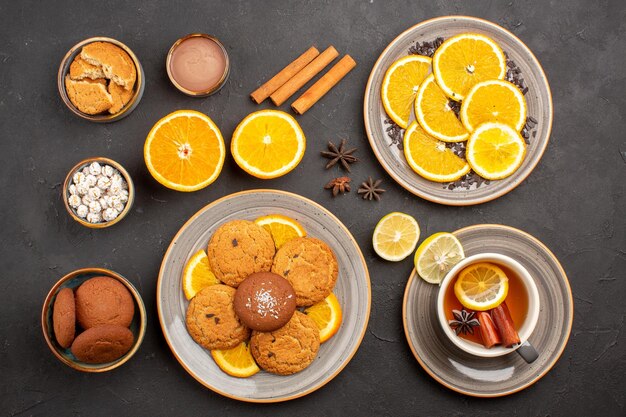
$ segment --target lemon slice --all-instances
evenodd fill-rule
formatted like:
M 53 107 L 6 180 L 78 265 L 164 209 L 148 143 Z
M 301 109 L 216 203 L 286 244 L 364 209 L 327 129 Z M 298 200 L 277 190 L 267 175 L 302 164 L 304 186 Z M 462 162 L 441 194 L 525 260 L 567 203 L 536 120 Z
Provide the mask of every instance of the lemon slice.
M 421 278 L 430 283 L 439 284 L 450 269 L 465 257 L 463 249 L 461 244 L 453 234 L 444 232 L 440 232 L 432 235 L 422 242 L 416 252 L 414 259 L 416 271 Z
M 427 133 L 440 140 L 447 142 L 458 142 L 466 140 L 469 134 L 450 106 L 450 100 L 436 83 L 433 75 L 431 73 L 421 85 L 418 91 L 415 102 L 415 111 L 416 117 L 421 126 Z
M 488 122 L 490 123 L 484 123 L 477 127 L 468 141 L 466 151 L 466 158 L 468 163 L 475 172 L 482 177 L 491 180 L 496 180 L 505 178 L 513 174 L 521 165 L 524 159 L 526 151 L 526 146 L 524 141 L 520 134 L 516 130 L 505 124 Z
M 463 123 L 467 130 L 472 131 L 479 125 L 485 122 L 500 122 L 508 125 L 512 127 L 517 131 L 521 131 L 525 123 L 527 111 L 526 102 L 523 94 L 515 85 L 509 82 L 500 80 L 491 80 L 476 84 L 468 93 L 461 106 L 460 116 Z
M 260 371 L 260 369 L 254 360 L 250 350 L 249 344 L 247 341 L 241 343 L 234 348 L 223 350 L 212 350 L 211 354 L 217 365 L 226 373 L 232 376 L 242 378 L 249 377 Z
M 463 100 L 470 89 L 476 84 L 483 81 L 497 79 L 503 79 L 506 73 L 506 58 L 502 50 L 495 41 L 483 35 L 472 33 L 464 33 L 452 37 L 443 42 L 433 56 L 433 72 L 438 84 L 449 98 L 459 101 Z
M 237 127 L 233 135 L 231 143 L 231 152 L 235 161 L 244 171 L 258 178 L 267 179 L 275 178 L 286 174 L 295 168 L 301 160 L 305 152 L 306 140 L 303 132 L 297 121 L 290 115 L 284 112 L 276 110 L 262 110 L 253 113 L 244 118 Z
M 342 310 L 337 297 L 332 293 L 323 300 L 305 309 L 304 313 L 311 317 L 320 330 L 320 343 L 323 343 L 336 334 L 340 327 L 342 320 Z
M 409 55 L 398 60 L 393 63 L 386 72 L 381 87 L 381 99 L 387 115 L 397 124 L 404 129 L 407 128 L 410 116 L 411 109 L 415 99 L 419 86 L 430 72 L 432 59 L 429 57 L 418 55 Z
M 203 250 L 198 250 L 189 260 L 184 268 L 182 282 L 183 290 L 185 297 L 189 300 L 195 296 L 202 289 L 211 285 L 219 284 L 220 282 L 213 273 L 210 268 L 209 261 L 206 252 Z
M 254 222 L 269 231 L 274 241 L 276 249 L 280 248 L 284 243 L 294 238 L 306 236 L 306 232 L 303 226 L 295 220 L 287 216 L 276 214 L 269 215 L 257 218 Z
M 389 261 L 400 261 L 410 255 L 414 250 L 419 239 L 420 229 L 416 220 L 411 216 L 407 214 L 398 212 L 392 212 L 383 217 L 376 226 L 373 235 L 373 247 L 377 254 L 382 258 Z
M 481 262 L 466 267 L 460 272 L 454 287 L 454 291 L 457 298 L 463 306 L 469 309 L 479 311 L 484 311 L 492 309 L 501 304 L 505 299 L 508 293 L 509 286 L 507 277 L 504 271 L 496 265 L 486 262 Z
M 158 182 L 167 187 L 179 191 L 190 192 L 204 188 L 216 180 L 221 172 L 225 158 L 225 145 L 220 131 L 213 121 L 205 114 L 191 110 L 181 110 L 172 113 L 159 120 L 149 132 L 144 145 L 144 159 L 149 172 Z
M 451 149 L 447 148 L 445 143 L 434 138 L 429 135 L 420 127 L 418 123 L 413 122 L 406 131 L 404 135 L 404 153 L 410 167 L 419 175 L 431 181 L 440 182 L 448 182 L 457 180 L 469 172 L 470 168 L 466 161 L 456 155 Z

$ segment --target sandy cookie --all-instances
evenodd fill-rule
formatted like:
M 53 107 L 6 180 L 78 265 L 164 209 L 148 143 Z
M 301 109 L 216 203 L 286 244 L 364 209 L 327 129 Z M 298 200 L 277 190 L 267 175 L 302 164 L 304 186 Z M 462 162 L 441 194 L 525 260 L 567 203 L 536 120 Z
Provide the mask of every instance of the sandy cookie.
M 110 114 L 114 114 L 119 112 L 130 100 L 134 93 L 134 89 L 127 90 L 120 86 L 114 82 L 110 82 L 108 86 L 108 91 L 112 98 L 113 102 L 112 106 L 108 110 Z
M 93 42 L 83 47 L 80 57 L 88 63 L 101 68 L 107 78 L 123 87 L 127 90 L 131 90 L 134 86 L 137 77 L 135 65 L 129 55 L 121 48 L 113 44 L 106 42 Z
M 322 300 L 330 294 L 335 285 L 338 274 L 338 268 L 337 261 L 333 252 L 323 241 L 314 238 L 304 237 L 294 239 L 287 242 L 277 251 L 272 267 L 272 272 L 279 274 L 288 280 L 295 290 L 297 306 L 310 306 Z
M 88 363 L 104 363 L 113 361 L 120 358 L 130 350 L 134 341 L 134 337 L 131 331 L 127 327 L 116 325 L 103 325 L 88 329 L 77 336 L 72 344 L 71 349 L 72 353 L 78 360 Z
M 77 109 L 84 113 L 93 115 L 101 113 L 108 110 L 113 104 L 113 99 L 107 90 L 106 81 L 103 83 L 99 80 L 84 79 L 78 81 L 72 80 L 68 74 L 65 79 L 65 85 L 67 94 L 70 100 Z
M 237 288 L 234 301 L 234 309 L 238 316 L 244 324 L 253 330 L 264 331 L 273 331 L 285 325 L 291 318 L 296 308 L 296 298 L 295 293 L 290 283 L 280 275 L 269 272 L 260 272 L 248 276 Z
M 226 223 L 219 227 L 213 235 L 209 243 L 207 252 L 211 268 L 218 279 L 230 286 L 236 287 L 248 276 L 255 272 L 270 271 L 275 251 L 275 246 L 271 234 L 262 227 L 250 221 L 240 220 L 235 220 Z
M 75 315 L 75 299 L 73 290 L 70 288 L 63 288 L 57 293 L 53 307 L 52 319 L 54 335 L 59 345 L 64 348 L 68 348 L 74 339 L 75 335 L 76 320 Z
M 76 301 L 76 314 L 77 320 L 81 327 L 85 329 L 106 324 L 113 324 L 127 327 L 131 324 L 134 314 L 134 303 L 131 294 L 123 284 L 114 278 L 104 276 L 92 278 L 86 281 L 77 288 L 75 293 Z
M 217 284 L 202 289 L 190 302 L 186 315 L 186 322 L 188 331 L 196 343 L 209 350 L 218 349 L 229 349 L 248 339 L 251 331 L 240 320 L 234 310 L 233 302 L 235 294 L 235 289 L 226 285 Z
M 72 80 L 81 80 L 87 78 L 95 80 L 98 79 L 104 79 L 105 75 L 101 68 L 101 67 L 93 65 L 89 63 L 82 59 L 80 55 L 77 55 L 70 65 L 69 74 Z
M 289 375 L 305 369 L 315 358 L 320 346 L 320 334 L 319 329 L 311 318 L 297 310 L 289 322 L 278 330 L 271 332 L 263 332 L 253 331 L 250 344 L 252 354 L 258 365 L 266 371 L 281 375 Z

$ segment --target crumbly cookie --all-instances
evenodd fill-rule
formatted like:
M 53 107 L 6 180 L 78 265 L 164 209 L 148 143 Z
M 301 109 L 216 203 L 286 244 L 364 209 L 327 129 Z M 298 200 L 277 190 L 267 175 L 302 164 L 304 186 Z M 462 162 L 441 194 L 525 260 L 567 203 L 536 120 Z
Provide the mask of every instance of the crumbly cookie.
M 108 91 L 112 98 L 113 102 L 112 106 L 108 110 L 111 115 L 117 113 L 129 102 L 133 95 L 134 91 L 133 89 L 127 90 L 120 86 L 114 82 L 110 82 L 108 86 Z
M 98 79 L 104 79 L 105 75 L 101 67 L 91 64 L 82 59 L 80 55 L 77 55 L 70 65 L 69 72 L 71 79 L 76 80 L 81 80 L 87 78 L 95 80 Z
M 93 327 L 108 324 L 113 324 L 127 327 L 131 324 L 134 314 L 134 304 L 132 296 L 126 287 L 122 283 L 115 279 L 110 277 L 103 276 L 92 278 L 86 281 L 77 288 L 75 293 L 76 303 L 76 313 L 77 321 L 84 330 Z
M 131 58 L 124 50 L 117 46 L 108 42 L 93 42 L 83 47 L 80 57 L 88 63 L 101 68 L 107 78 L 118 84 L 127 90 L 131 90 L 135 83 L 137 74 L 135 66 Z
M 60 290 L 57 294 L 53 306 L 52 319 L 54 335 L 59 345 L 64 348 L 68 348 L 73 342 L 75 335 L 76 320 L 75 317 L 75 299 L 73 290 L 67 287 Z
M 108 110 L 113 104 L 113 99 L 107 90 L 106 81 L 102 83 L 101 79 L 95 80 L 88 79 L 78 80 L 72 80 L 68 74 L 65 79 L 65 85 L 67 94 L 70 100 L 77 109 L 84 113 L 92 115 L 98 114 Z
M 296 311 L 288 323 L 276 331 L 270 332 L 263 332 L 253 331 L 250 344 L 252 354 L 258 365 L 263 369 L 269 372 L 281 375 L 290 375 L 305 369 L 315 358 L 320 346 L 320 334 L 319 329 L 313 320 L 303 313 Z
M 120 358 L 130 350 L 133 345 L 134 337 L 132 333 L 127 327 L 116 325 L 103 325 L 88 329 L 77 336 L 72 344 L 71 349 L 72 353 L 78 360 L 88 363 L 104 363 L 113 361 Z
M 312 305 L 322 300 L 330 294 L 335 285 L 338 274 L 338 266 L 336 258 L 330 247 L 319 239 L 305 237 L 293 239 L 287 242 L 278 250 L 273 262 L 272 271 L 284 277 L 290 282 L 294 289 L 297 297 L 296 302 L 299 307 Z
M 271 235 L 267 230 L 251 221 L 241 220 L 235 220 L 226 223 L 219 227 L 213 235 L 209 243 L 207 252 L 211 268 L 218 279 L 228 285 L 236 287 L 248 276 L 255 272 L 270 271 L 275 251 L 275 246 Z
M 224 284 L 217 284 L 202 289 L 190 302 L 186 315 L 186 323 L 188 331 L 196 343 L 209 350 L 218 349 L 229 349 L 248 339 L 251 331 L 240 320 L 234 310 L 233 302 L 235 294 L 235 289 Z

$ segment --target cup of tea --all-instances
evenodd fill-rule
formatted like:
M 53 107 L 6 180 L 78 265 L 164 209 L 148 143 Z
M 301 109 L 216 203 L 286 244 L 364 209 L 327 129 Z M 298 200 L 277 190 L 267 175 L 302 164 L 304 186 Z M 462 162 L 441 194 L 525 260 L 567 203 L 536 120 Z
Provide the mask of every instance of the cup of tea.
M 517 351 L 529 364 L 538 357 L 538 353 L 528 341 L 537 323 L 540 309 L 539 295 L 535 281 L 527 270 L 517 261 L 507 256 L 496 253 L 482 253 L 465 258 L 453 267 L 446 275 L 441 283 L 437 301 L 438 318 L 443 331 L 453 344 L 469 354 L 482 357 L 495 357 L 504 355 Z M 478 286 L 471 288 L 472 283 L 502 281 L 501 276 L 506 276 L 508 290 L 502 303 L 492 308 L 487 308 L 488 302 L 483 302 L 485 307 L 471 309 L 464 306 L 456 295 L 455 286 L 461 274 L 470 274 L 470 278 L 465 281 L 470 286 L 465 289 L 478 300 L 477 307 L 481 304 L 481 298 L 488 299 L 491 295 L 487 292 L 481 294 L 483 288 Z

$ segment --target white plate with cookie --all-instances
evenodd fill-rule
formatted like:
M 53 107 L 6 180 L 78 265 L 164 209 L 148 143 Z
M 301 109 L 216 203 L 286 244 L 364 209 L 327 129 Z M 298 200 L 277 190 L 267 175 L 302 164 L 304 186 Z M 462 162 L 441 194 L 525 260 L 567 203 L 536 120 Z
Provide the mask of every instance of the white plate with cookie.
M 250 190 L 229 195 L 213 202 L 202 209 L 188 220 L 173 239 L 163 259 L 157 284 L 157 304 L 160 323 L 166 340 L 176 358 L 189 374 L 206 387 L 224 396 L 247 402 L 280 402 L 300 397 L 319 389 L 334 378 L 348 363 L 356 352 L 365 334 L 371 306 L 371 291 L 368 269 L 358 244 L 345 226 L 330 212 L 316 203 L 298 195 L 278 190 Z M 251 220 L 270 214 L 281 214 L 297 220 L 307 231 L 307 235 L 324 241 L 334 251 L 338 264 L 338 277 L 333 292 L 339 300 L 343 315 L 341 327 L 333 337 L 321 345 L 316 358 L 307 368 L 294 374 L 285 376 L 262 371 L 248 378 L 232 377 L 222 371 L 214 361 L 210 353 L 195 342 L 188 332 L 186 325 L 186 314 L 188 302 L 182 291 L 182 276 L 185 265 L 191 256 L 201 249 L 205 249 L 212 235 L 223 224 L 234 219 Z

